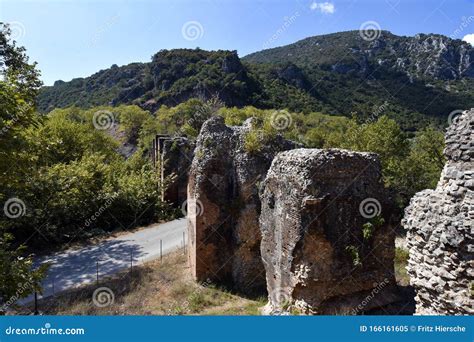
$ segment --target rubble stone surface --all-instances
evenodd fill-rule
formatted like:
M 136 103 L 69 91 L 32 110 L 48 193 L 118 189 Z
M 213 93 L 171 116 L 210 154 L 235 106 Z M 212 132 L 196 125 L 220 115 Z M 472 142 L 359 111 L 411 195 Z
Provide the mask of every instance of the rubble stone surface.
M 473 242 L 474 214 L 474 108 L 455 118 L 446 133 L 446 147 L 444 153 L 447 160 L 436 189 L 419 192 L 412 199 L 405 211 L 405 216 L 402 223 L 407 231 L 407 243 L 410 255 L 407 268 L 411 284 L 416 289 L 416 314 L 425 315 L 474 315 L 473 291 L 474 287 L 474 246 Z

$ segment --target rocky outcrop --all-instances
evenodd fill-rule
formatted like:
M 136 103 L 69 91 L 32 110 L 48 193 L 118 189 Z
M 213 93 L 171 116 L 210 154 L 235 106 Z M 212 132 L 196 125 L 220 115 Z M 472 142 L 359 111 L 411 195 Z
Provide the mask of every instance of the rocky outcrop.
M 182 207 L 187 198 L 187 188 L 189 172 L 194 153 L 194 142 L 184 137 L 171 137 L 167 135 L 157 135 L 152 143 L 151 156 L 153 165 L 159 174 L 163 186 L 162 195 L 162 199 L 176 207 Z
M 242 127 L 227 127 L 222 117 L 213 117 L 204 123 L 198 138 L 189 178 L 188 197 L 189 258 L 193 276 L 199 281 L 211 281 L 215 283 L 227 285 L 240 292 L 251 295 L 265 293 L 265 274 L 260 254 L 260 232 L 258 222 L 260 211 L 260 201 L 258 195 L 258 185 L 263 180 L 276 152 L 293 148 L 294 144 L 277 135 L 268 140 L 258 150 L 252 149 L 250 153 L 246 143 L 248 134 L 254 129 L 255 121 L 247 120 Z
M 434 34 L 417 34 L 412 39 L 408 39 L 403 47 L 407 57 L 402 59 L 403 71 L 409 74 L 413 74 L 419 77 L 429 77 L 446 80 L 451 79 L 459 79 L 463 77 L 474 77 L 474 66 L 472 62 L 474 59 L 474 50 L 468 43 L 451 39 L 442 35 Z
M 470 109 L 456 118 L 447 131 L 445 154 L 447 161 L 436 189 L 423 191 L 415 195 L 406 210 L 403 224 L 407 232 L 407 243 L 410 255 L 407 269 L 410 276 L 410 281 L 416 290 L 416 313 L 422 315 L 435 315 L 474 314 L 473 288 L 474 284 L 474 246 L 473 242 L 474 210 L 474 110 Z
M 261 252 L 266 271 L 266 277 L 269 299 L 265 313 L 281 313 L 296 310 L 300 312 L 316 314 L 357 314 L 393 301 L 394 272 L 393 268 L 394 248 L 394 232 L 390 225 L 392 205 L 381 181 L 381 169 L 377 155 L 370 153 L 359 153 L 342 150 L 298 149 L 277 154 L 264 181 L 261 196 L 262 205 L 260 223 L 262 235 Z

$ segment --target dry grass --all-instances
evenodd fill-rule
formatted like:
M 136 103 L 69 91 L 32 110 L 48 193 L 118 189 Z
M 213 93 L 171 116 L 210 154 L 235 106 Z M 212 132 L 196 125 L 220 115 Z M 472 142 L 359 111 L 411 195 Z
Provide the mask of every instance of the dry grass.
M 395 252 L 395 258 L 394 262 L 395 270 L 395 275 L 398 285 L 403 286 L 407 286 L 409 285 L 409 281 L 410 279 L 406 269 L 407 264 L 409 255 L 407 251 L 406 250 L 399 247 L 396 247 Z
M 180 251 L 164 257 L 163 262 L 156 260 L 134 268 L 133 273 L 127 271 L 101 281 L 99 285 L 90 285 L 39 301 L 39 309 L 43 314 L 54 315 L 258 315 L 260 308 L 266 304 L 266 298 L 254 299 L 245 298 L 213 285 L 198 284 L 192 280 L 189 267 L 185 256 Z M 405 268 L 407 264 L 408 254 L 404 249 L 396 248 L 395 257 L 395 272 L 397 283 L 402 286 L 407 286 L 410 281 Z M 92 300 L 94 291 L 99 287 L 108 287 L 114 292 L 114 302 L 110 305 L 102 307 L 95 306 Z M 27 314 L 32 311 L 32 307 L 21 309 L 20 313 Z
M 265 304 L 265 299 L 253 300 L 247 299 L 212 285 L 204 286 L 193 281 L 185 257 L 180 253 L 174 253 L 164 258 L 163 263 L 156 261 L 149 262 L 142 266 L 135 268 L 132 274 L 125 272 L 103 281 L 98 285 L 90 285 L 40 301 L 39 308 L 42 313 L 50 315 L 255 315 L 259 314 L 259 308 Z M 114 294 L 114 303 L 102 308 L 95 305 L 92 300 L 94 290 L 104 286 L 110 288 Z

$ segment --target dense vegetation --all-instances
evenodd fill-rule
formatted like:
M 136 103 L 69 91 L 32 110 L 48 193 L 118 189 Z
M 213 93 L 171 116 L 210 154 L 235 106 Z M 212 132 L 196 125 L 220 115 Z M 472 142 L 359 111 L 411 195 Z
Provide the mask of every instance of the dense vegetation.
M 411 135 L 403 131 L 398 123 L 387 116 L 382 116 L 375 120 L 361 122 L 356 117 L 333 116 L 315 112 L 305 114 L 291 112 L 284 110 L 264 110 L 249 106 L 243 108 L 219 106 L 216 102 L 203 102 L 194 98 L 175 107 L 163 106 L 144 121 L 141 133 L 141 141 L 146 143 L 141 148 L 148 146 L 152 136 L 157 133 L 182 134 L 193 137 L 197 136 L 201 123 L 211 115 L 222 115 L 228 125 L 239 125 L 251 117 L 257 118 L 259 125 L 247 138 L 246 147 L 250 153 L 258 153 L 265 141 L 274 134 L 282 134 L 288 138 L 300 142 L 304 147 L 321 148 L 342 148 L 359 151 L 368 151 L 378 153 L 381 159 L 385 184 L 394 190 L 401 208 L 405 206 L 410 198 L 418 191 L 435 186 L 444 163 L 443 151 L 444 145 L 444 134 L 431 125 Z
M 25 203 L 26 210 L 24 215 L 13 220 L 7 220 L 4 225 L 20 241 L 29 240 L 28 245 L 39 247 L 60 245 L 72 242 L 106 231 L 117 229 L 125 229 L 167 218 L 169 206 L 161 202 L 160 184 L 157 173 L 153 171 L 144 152 L 140 149 L 127 159 L 120 154 L 120 144 L 132 140 L 136 133 L 136 123 L 144 112 L 135 106 L 118 107 L 112 112 L 104 108 L 85 110 L 74 108 L 54 110 L 35 127 L 30 127 L 24 131 L 25 147 L 23 151 L 29 158 L 29 169 L 24 173 L 16 173 L 20 180 L 16 186 L 7 183 L 2 189 L 5 198 L 18 197 Z M 97 129 L 93 124 L 96 113 L 104 115 L 113 114 L 115 124 L 106 130 Z M 116 130 L 123 132 L 118 142 L 111 133 Z M 28 239 L 33 235 L 34 239 Z
M 0 157 L 0 200 L 3 204 L 7 199 L 5 186 L 16 187 L 20 186 L 25 181 L 20 177 L 28 172 L 30 157 L 22 151 L 28 143 L 24 133 L 27 129 L 37 123 L 37 119 L 33 105 L 38 89 L 41 84 L 38 79 L 39 75 L 34 65 L 29 64 L 24 49 L 9 41 L 10 29 L 3 27 L 0 22 Z M 25 247 L 12 244 L 14 237 L 6 227 L 5 217 L 3 214 L 0 226 L 0 304 L 7 304 L 10 299 L 15 300 L 27 295 L 39 287 L 39 282 L 45 271 L 44 267 L 31 272 L 32 258 L 23 256 Z M 16 214 L 15 207 L 12 214 Z
M 156 174 L 151 168 L 143 151 L 138 151 L 127 159 L 120 152 L 120 143 L 136 141 L 141 114 L 145 114 L 140 108 L 133 106 L 114 108 L 114 114 L 99 108 L 90 111 L 73 108 L 53 111 L 46 116 L 38 115 L 34 109 L 37 92 L 41 84 L 35 64 L 29 64 L 25 51 L 10 40 L 8 27 L 2 27 L 0 34 L 0 65 L 1 69 L 0 90 L 0 200 L 3 210 L 0 220 L 0 305 L 25 296 L 38 287 L 45 268 L 31 271 L 32 258 L 28 256 L 25 244 L 30 248 L 40 249 L 64 246 L 96 234 L 118 229 L 125 229 L 167 218 L 170 213 L 170 207 L 161 201 L 161 185 Z M 99 126 L 103 123 L 97 113 L 112 121 L 109 126 Z
M 434 124 L 444 126 L 449 113 L 454 110 L 474 107 L 474 94 L 470 90 L 474 84 L 474 67 L 465 61 L 474 59 L 474 49 L 466 43 L 439 35 L 418 35 L 414 37 L 400 37 L 385 31 L 374 42 L 361 39 L 358 30 L 308 38 L 287 46 L 261 51 L 239 59 L 235 51 L 205 51 L 198 49 L 163 50 L 154 55 L 150 63 L 135 63 L 120 67 L 115 65 L 86 78 L 75 79 L 70 82 L 57 81 L 54 86 L 42 88 L 38 100 L 39 110 L 46 112 L 58 107 L 79 106 L 85 108 L 101 105 L 136 104 L 153 112 L 163 105 L 173 106 L 192 98 L 209 99 L 216 96 L 228 106 L 252 106 L 262 109 L 286 109 L 300 113 L 321 112 L 334 115 L 355 116 L 362 121 L 373 116 L 386 115 L 396 120 L 404 130 L 414 130 Z

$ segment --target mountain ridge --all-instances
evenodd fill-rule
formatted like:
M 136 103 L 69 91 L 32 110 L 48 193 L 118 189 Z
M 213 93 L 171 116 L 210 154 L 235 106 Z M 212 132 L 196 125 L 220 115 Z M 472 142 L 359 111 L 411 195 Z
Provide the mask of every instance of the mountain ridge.
M 297 62 L 299 57 L 304 59 L 308 54 L 302 54 L 287 56 L 282 55 L 279 51 L 286 51 L 296 46 L 300 51 L 316 46 L 322 46 L 318 49 L 324 52 L 319 54 L 317 49 L 312 49 L 313 55 L 319 58 L 317 65 L 323 65 L 326 61 L 335 62 L 329 58 L 336 52 L 341 56 L 341 47 L 350 45 L 345 58 L 351 51 L 352 55 L 363 54 L 367 57 L 374 57 L 381 54 L 384 49 L 393 54 L 401 61 L 395 65 L 403 71 L 404 62 L 412 62 L 409 58 L 415 58 L 424 52 L 432 53 L 437 48 L 440 54 L 429 57 L 434 57 L 436 61 L 442 60 L 449 69 L 444 72 L 437 70 L 430 70 L 430 66 L 419 65 L 423 71 L 432 77 L 443 79 L 458 79 L 463 76 L 474 77 L 474 50 L 469 43 L 454 39 L 438 34 L 417 34 L 413 37 L 407 36 L 397 36 L 388 31 L 382 31 L 373 39 L 364 39 L 360 31 L 346 31 L 344 32 L 308 37 L 287 45 L 255 52 L 245 56 L 241 59 L 251 62 L 261 62 L 262 58 L 257 56 L 267 56 L 273 54 L 273 59 L 279 58 L 279 62 L 286 61 Z M 453 63 L 458 68 L 453 68 Z M 424 75 L 414 74 L 419 77 Z M 335 40 L 340 44 L 334 44 Z M 460 59 L 459 63 L 454 59 Z M 270 62 L 267 57 L 266 63 Z M 351 40 L 347 42 L 349 36 Z M 416 54 L 414 56 L 408 53 Z
M 319 111 L 329 114 L 356 115 L 364 120 L 383 104 L 388 103 L 384 108 L 408 130 L 434 122 L 442 123 L 452 110 L 474 107 L 474 95 L 471 90 L 474 84 L 474 48 L 467 43 L 437 34 L 418 34 L 412 37 L 395 35 L 387 31 L 381 31 L 379 36 L 364 39 L 364 34 L 358 31 L 346 31 L 326 35 L 309 37 L 288 45 L 259 51 L 239 58 L 237 51 L 189 49 L 161 50 L 153 56 L 151 62 L 130 64 L 102 70 L 88 77 L 74 79 L 69 82 L 57 81 L 51 87 L 43 87 L 38 98 L 39 111 L 46 112 L 57 107 L 77 106 L 86 107 L 101 105 L 136 104 L 153 112 L 162 105 L 173 106 L 194 97 L 205 99 L 217 97 L 228 106 L 285 109 L 301 112 Z

